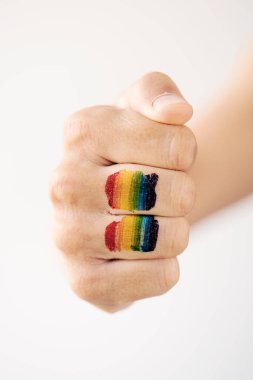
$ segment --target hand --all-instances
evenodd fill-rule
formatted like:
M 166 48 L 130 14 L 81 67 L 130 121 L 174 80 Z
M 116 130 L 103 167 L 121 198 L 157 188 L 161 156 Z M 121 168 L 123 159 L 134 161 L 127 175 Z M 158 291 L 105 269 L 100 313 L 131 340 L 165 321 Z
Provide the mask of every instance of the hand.
M 64 158 L 53 174 L 50 184 L 50 194 L 54 207 L 54 237 L 56 244 L 66 259 L 71 285 L 75 293 L 80 297 L 107 311 L 116 311 L 136 300 L 166 293 L 179 279 L 179 269 L 176 256 L 187 247 L 189 227 L 184 216 L 189 213 L 194 203 L 195 193 L 194 183 L 186 172 L 192 166 L 196 152 L 196 142 L 193 134 L 184 124 L 192 116 L 192 108 L 184 99 L 171 79 L 164 74 L 153 72 L 145 75 L 122 94 L 113 106 L 96 106 L 83 109 L 69 117 L 66 122 L 63 134 L 64 142 Z

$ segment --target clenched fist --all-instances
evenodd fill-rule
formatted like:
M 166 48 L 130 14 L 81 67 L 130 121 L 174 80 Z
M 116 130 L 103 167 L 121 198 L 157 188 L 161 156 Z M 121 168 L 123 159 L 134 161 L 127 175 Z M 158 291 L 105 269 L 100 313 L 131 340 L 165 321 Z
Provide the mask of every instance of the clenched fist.
M 66 260 L 72 288 L 77 295 L 107 311 L 116 311 L 136 300 L 165 293 L 178 281 L 179 269 L 176 256 L 186 248 L 188 241 L 188 224 L 185 217 L 193 207 L 195 195 L 194 183 L 187 173 L 194 161 L 196 150 L 196 143 L 193 133 L 184 125 L 192 116 L 192 109 L 182 96 L 173 81 L 164 74 L 153 72 L 145 75 L 120 96 L 115 105 L 96 106 L 83 109 L 69 117 L 66 121 L 63 134 L 64 142 L 64 155 L 62 161 L 53 174 L 50 183 L 50 194 L 54 207 L 54 237 L 56 245 L 62 252 Z

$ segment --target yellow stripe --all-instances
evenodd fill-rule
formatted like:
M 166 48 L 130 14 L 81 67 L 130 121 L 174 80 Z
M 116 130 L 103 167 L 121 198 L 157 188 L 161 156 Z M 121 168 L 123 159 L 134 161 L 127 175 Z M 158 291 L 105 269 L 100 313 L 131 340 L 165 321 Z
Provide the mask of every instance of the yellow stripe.
M 134 172 L 132 171 L 124 170 L 120 172 L 120 177 L 122 177 L 122 185 L 120 197 L 120 209 L 127 210 L 129 210 L 130 209 L 129 198 L 133 176 Z
M 130 250 L 131 248 L 133 235 L 134 227 L 134 221 L 135 217 L 131 216 L 126 216 L 125 218 L 124 216 L 121 222 L 122 226 L 121 249 L 124 250 Z

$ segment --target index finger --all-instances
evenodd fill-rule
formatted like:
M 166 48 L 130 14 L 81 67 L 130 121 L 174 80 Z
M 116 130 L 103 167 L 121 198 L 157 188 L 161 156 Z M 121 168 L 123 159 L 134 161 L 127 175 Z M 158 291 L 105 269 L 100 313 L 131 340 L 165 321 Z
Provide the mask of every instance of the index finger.
M 65 148 L 69 150 L 73 148 L 79 148 L 86 158 L 96 162 L 100 165 L 109 165 L 113 163 L 130 163 L 141 164 L 163 168 L 185 171 L 192 165 L 196 154 L 196 141 L 194 135 L 188 127 L 184 126 L 168 125 L 156 122 L 145 117 L 132 109 L 122 109 L 112 106 L 95 106 L 81 110 L 68 118 L 64 131 Z

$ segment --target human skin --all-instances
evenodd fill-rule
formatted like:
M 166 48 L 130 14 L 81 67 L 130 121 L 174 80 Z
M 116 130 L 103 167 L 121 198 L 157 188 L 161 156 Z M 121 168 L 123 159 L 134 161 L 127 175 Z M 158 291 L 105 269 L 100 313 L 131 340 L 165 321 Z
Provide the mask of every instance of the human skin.
M 172 80 L 164 74 L 153 72 L 145 75 L 119 96 L 115 105 L 96 106 L 83 109 L 67 118 L 63 132 L 63 159 L 53 174 L 50 183 L 50 194 L 54 207 L 54 219 L 53 232 L 55 243 L 62 253 L 67 265 L 71 287 L 79 297 L 107 311 L 113 312 L 139 299 L 164 294 L 179 280 L 179 269 L 176 256 L 186 248 L 188 242 L 189 224 L 185 217 L 193 207 L 195 196 L 194 182 L 186 172 L 193 164 L 196 154 L 196 140 L 190 129 L 183 125 L 192 117 L 192 108 L 185 100 Z M 159 224 L 158 238 L 155 249 L 147 253 L 132 250 L 124 251 L 110 251 L 105 244 L 105 231 L 108 225 L 122 219 L 122 215 L 133 214 L 131 210 L 120 210 L 110 207 L 105 192 L 105 187 L 108 176 L 125 169 L 129 171 L 141 171 L 145 174 L 156 173 L 159 178 L 156 188 L 157 199 L 153 209 L 135 212 L 142 215 L 154 215 Z
M 50 192 L 55 211 L 54 238 L 66 261 L 72 288 L 78 296 L 109 312 L 115 312 L 136 300 L 162 294 L 174 286 L 179 277 L 179 269 L 176 257 L 186 246 L 188 241 L 188 228 L 186 220 L 192 223 L 220 208 L 250 193 L 253 188 L 253 87 L 252 73 L 253 57 L 251 54 L 233 76 L 226 88 L 215 101 L 211 101 L 209 108 L 190 123 L 193 134 L 184 125 L 190 119 L 192 112 L 191 106 L 184 100 L 175 85 L 166 75 L 159 73 L 151 73 L 144 76 L 121 95 L 114 106 L 100 106 L 82 110 L 68 118 L 64 131 L 64 159 L 54 173 L 51 181 Z M 114 172 L 116 168 L 145 168 L 149 173 L 154 172 L 159 174 L 160 185 L 157 189 L 157 203 L 154 209 L 142 214 L 156 216 L 163 226 L 159 238 L 159 249 L 145 255 L 134 252 L 107 252 L 102 242 L 105 225 L 101 222 L 106 216 L 112 221 L 113 215 L 120 212 L 108 208 L 103 192 L 103 184 L 106 180 L 106 175 Z M 159 108 L 152 102 L 157 96 L 166 93 L 170 96 L 161 96 L 162 101 Z M 196 145 L 193 133 L 198 141 L 198 155 L 194 165 Z M 195 194 L 194 181 L 197 189 L 197 197 L 194 205 Z M 176 94 L 178 98 L 173 98 L 170 94 Z
M 194 165 L 189 173 L 195 181 L 197 192 L 196 202 L 192 211 L 188 216 L 188 220 L 192 223 L 197 221 L 215 211 L 240 199 L 253 191 L 253 69 L 253 50 L 249 53 L 246 53 L 240 63 L 236 65 L 229 76 L 226 84 L 217 97 L 209 102 L 209 104 L 199 116 L 192 121 L 191 128 L 195 135 L 198 143 L 198 154 Z

